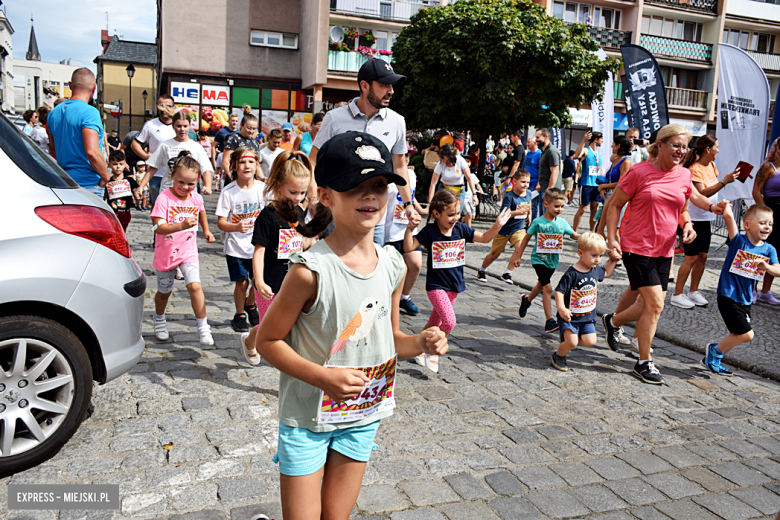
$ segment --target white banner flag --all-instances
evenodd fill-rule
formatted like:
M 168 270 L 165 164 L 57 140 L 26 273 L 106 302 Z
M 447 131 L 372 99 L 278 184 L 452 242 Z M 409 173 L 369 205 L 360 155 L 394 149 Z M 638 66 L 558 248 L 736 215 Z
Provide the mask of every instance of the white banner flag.
M 740 161 L 744 161 L 754 166 L 751 175 L 755 176 L 760 166 L 764 161 L 764 152 L 767 130 L 770 99 L 768 81 L 762 68 L 746 53 L 737 47 L 721 43 L 718 51 L 719 73 L 717 99 L 717 137 L 720 150 L 715 161 L 721 178 L 734 170 Z M 730 200 L 739 198 L 752 200 L 753 179 L 749 177 L 744 184 L 738 181 L 728 184 L 722 191 L 722 198 Z
M 610 160 L 612 153 L 611 147 L 613 142 L 614 108 L 614 93 L 613 76 L 609 72 L 609 77 L 604 86 L 604 99 L 600 102 L 595 99 L 592 103 L 592 111 L 593 121 L 592 128 L 594 132 L 601 132 L 603 135 L 603 144 L 599 149 L 601 166 L 605 173 L 611 166 Z M 603 49 L 600 49 L 594 53 L 602 60 L 606 60 L 607 56 Z

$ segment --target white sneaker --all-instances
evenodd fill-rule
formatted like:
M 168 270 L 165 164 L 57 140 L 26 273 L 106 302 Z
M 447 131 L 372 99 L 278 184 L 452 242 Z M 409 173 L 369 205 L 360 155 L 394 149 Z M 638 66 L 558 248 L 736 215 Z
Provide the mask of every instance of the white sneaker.
M 632 347 L 636 350 L 637 353 L 639 353 L 639 349 L 638 340 L 635 338 L 633 338 L 630 343 L 631 343 Z M 653 353 L 653 349 L 651 346 L 650 351 L 651 355 Z
M 160 341 L 165 341 L 169 339 L 169 334 L 167 330 L 166 320 L 158 320 L 153 318 L 154 325 L 154 329 L 155 337 Z
M 682 293 L 678 295 L 673 295 L 671 299 L 671 304 L 680 308 L 686 309 L 690 309 L 696 306 L 696 304 L 688 298 L 685 294 Z
M 424 354 L 424 363 L 426 367 L 435 373 L 438 373 L 439 365 L 438 361 L 439 357 L 438 355 L 432 355 Z
M 198 327 L 198 331 L 200 339 L 200 343 L 204 345 L 214 345 L 214 341 L 211 332 L 210 326 L 207 324 Z
M 417 356 L 414 359 L 417 364 L 421 366 L 426 366 L 425 361 L 425 354 L 421 354 Z
M 687 296 L 689 300 L 693 302 L 697 306 L 707 306 L 709 302 L 703 296 L 699 291 L 692 291 L 694 292 L 689 292 Z
M 262 359 L 258 352 L 254 348 L 250 350 L 247 345 L 246 341 L 250 333 L 246 332 L 241 335 L 241 340 L 243 356 L 246 361 L 250 364 L 254 366 L 259 365 Z
M 631 344 L 631 338 L 625 336 L 623 327 L 619 327 L 616 332 L 615 335 L 615 339 L 621 344 L 627 345 Z

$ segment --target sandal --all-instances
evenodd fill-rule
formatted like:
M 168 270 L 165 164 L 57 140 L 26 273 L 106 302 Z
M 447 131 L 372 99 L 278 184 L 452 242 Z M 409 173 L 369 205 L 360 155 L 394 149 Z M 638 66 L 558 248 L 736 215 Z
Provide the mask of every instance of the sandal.
M 255 366 L 259 365 L 262 359 L 255 349 L 248 349 L 246 342 L 249 334 L 248 332 L 241 335 L 242 351 L 244 357 L 247 362 L 252 365 Z

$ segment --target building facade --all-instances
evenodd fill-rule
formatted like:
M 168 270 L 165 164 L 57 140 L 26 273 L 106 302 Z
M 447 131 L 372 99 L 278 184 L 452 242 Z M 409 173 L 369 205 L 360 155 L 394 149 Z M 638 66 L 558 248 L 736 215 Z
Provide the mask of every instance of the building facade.
M 13 60 L 12 55 L 13 51 L 12 38 L 14 30 L 4 11 L 0 9 L 0 109 L 4 112 L 12 112 L 14 101 L 14 89 Z
M 97 67 L 97 105 L 102 115 L 107 130 L 117 129 L 120 137 L 132 130 L 140 130 L 145 121 L 154 117 L 157 94 L 157 46 L 153 43 L 122 40 L 117 36 L 109 37 L 107 29 L 101 31 L 101 42 L 104 52 L 93 60 Z M 111 111 L 106 106 L 117 106 L 121 100 L 122 114 L 118 116 L 111 115 Z M 127 69 L 131 64 L 134 70 L 132 80 L 128 75 Z

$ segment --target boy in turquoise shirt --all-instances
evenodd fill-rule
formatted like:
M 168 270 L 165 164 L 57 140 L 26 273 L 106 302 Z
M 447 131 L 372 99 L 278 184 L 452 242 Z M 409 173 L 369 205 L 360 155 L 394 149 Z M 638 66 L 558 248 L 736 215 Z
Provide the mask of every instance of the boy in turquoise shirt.
M 525 317 L 533 299 L 541 293 L 543 294 L 543 306 L 546 320 L 545 327 L 545 333 L 553 333 L 560 327 L 552 315 L 552 292 L 551 277 L 559 265 L 559 259 L 563 249 L 563 235 L 570 235 L 575 239 L 579 238 L 579 234 L 575 232 L 564 218 L 560 217 L 566 202 L 565 194 L 557 188 L 548 188 L 543 195 L 545 214 L 537 218 L 533 221 L 512 260 L 517 268 L 520 264 L 522 255 L 530 239 L 534 236 L 534 246 L 531 256 L 531 263 L 537 275 L 538 281 L 530 293 L 521 297 L 519 312 L 521 318 Z

